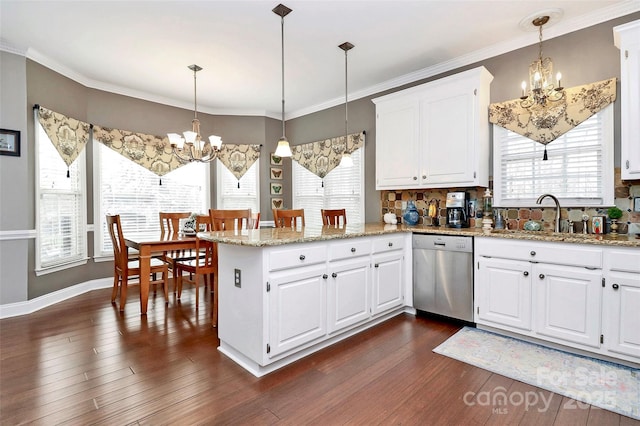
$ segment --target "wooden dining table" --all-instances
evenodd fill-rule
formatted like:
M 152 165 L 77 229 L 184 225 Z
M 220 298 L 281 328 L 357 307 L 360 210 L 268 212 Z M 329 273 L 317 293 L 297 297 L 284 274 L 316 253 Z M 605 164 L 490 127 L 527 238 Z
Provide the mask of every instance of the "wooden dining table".
M 140 302 L 141 314 L 146 314 L 147 310 L 150 281 L 150 262 L 153 255 L 159 253 L 171 251 L 195 249 L 196 243 L 196 235 L 184 235 L 181 233 L 170 233 L 164 234 L 160 233 L 152 234 L 147 233 L 141 234 L 131 233 L 125 236 L 125 246 L 138 250 L 139 254 L 140 274 Z

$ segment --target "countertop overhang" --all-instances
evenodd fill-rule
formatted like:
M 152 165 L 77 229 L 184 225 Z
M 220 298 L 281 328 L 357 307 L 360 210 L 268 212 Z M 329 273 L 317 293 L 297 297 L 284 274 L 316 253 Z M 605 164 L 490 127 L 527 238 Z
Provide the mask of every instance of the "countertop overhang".
M 291 229 L 265 228 L 254 230 L 207 232 L 197 233 L 200 238 L 220 243 L 256 247 L 275 246 L 288 244 L 379 235 L 402 232 L 480 237 L 488 237 L 523 240 L 555 242 L 630 247 L 640 247 L 640 239 L 633 235 L 621 234 L 617 236 L 609 234 L 580 234 L 558 233 L 542 231 L 496 230 L 485 232 L 480 228 L 456 228 L 425 226 L 390 225 L 381 223 L 367 223 L 363 224 L 349 224 L 339 227 L 328 226 L 320 227 L 306 227 L 295 230 Z

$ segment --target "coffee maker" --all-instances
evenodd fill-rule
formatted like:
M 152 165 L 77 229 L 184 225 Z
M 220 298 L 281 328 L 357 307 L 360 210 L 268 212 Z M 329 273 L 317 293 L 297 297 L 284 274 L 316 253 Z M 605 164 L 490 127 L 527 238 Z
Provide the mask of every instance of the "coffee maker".
M 469 195 L 465 192 L 448 192 L 446 199 L 446 226 L 453 228 L 465 228 L 469 227 Z

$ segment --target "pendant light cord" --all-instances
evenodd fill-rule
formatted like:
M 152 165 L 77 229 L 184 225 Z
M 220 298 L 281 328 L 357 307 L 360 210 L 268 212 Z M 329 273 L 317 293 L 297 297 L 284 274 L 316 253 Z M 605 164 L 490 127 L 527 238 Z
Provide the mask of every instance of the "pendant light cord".
M 282 56 L 281 60 L 282 70 L 282 135 L 283 139 L 286 139 L 285 134 L 285 88 L 284 65 L 284 16 L 281 16 L 281 52 Z
M 348 136 L 348 62 L 347 57 L 348 53 L 348 49 L 345 49 L 345 152 L 347 148 Z

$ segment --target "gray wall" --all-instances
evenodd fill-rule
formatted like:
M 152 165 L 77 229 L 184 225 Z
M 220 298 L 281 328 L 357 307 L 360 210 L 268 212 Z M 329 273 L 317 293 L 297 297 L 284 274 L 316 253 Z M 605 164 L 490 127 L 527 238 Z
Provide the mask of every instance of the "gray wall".
M 160 135 L 189 126 L 193 111 L 163 105 L 87 88 L 30 60 L 7 52 L 0 52 L 1 86 L 0 127 L 22 131 L 22 154 L 19 158 L 0 156 L 0 304 L 26 301 L 80 283 L 111 276 L 110 262 L 95 263 L 91 258 L 87 265 L 38 277 L 34 275 L 35 258 L 33 232 L 35 225 L 33 129 L 32 106 L 37 103 L 54 110 L 91 123 Z M 375 189 L 375 109 L 371 98 L 482 65 L 495 76 L 491 87 L 491 101 L 496 102 L 517 97 L 529 64 L 537 55 L 537 44 L 427 79 L 349 102 L 349 132 L 366 131 L 365 185 L 366 221 L 380 221 L 380 194 Z M 545 40 L 544 53 L 553 58 L 556 69 L 562 71 L 564 85 L 570 87 L 619 76 L 619 52 L 613 43 L 612 27 L 640 18 L 640 12 L 550 40 Z M 263 143 L 261 161 L 261 210 L 263 221 L 272 219 L 269 190 L 269 153 L 274 151 L 281 132 L 280 122 L 271 118 L 200 115 L 203 132 L 219 134 L 228 143 Z M 344 104 L 332 108 L 287 121 L 287 137 L 295 145 L 342 135 L 344 131 Z M 92 149 L 88 146 L 88 223 L 93 224 Z M 291 160 L 284 160 L 285 205 L 291 207 Z M 616 165 L 619 165 L 619 118 L 616 119 Z M 89 254 L 93 257 L 93 233 L 89 233 Z M 212 185 L 212 207 L 215 202 L 215 185 Z M 619 104 L 617 100 L 615 117 L 619 117 Z M 215 179 L 215 171 L 211 170 L 212 184 Z
M 29 219 L 29 205 L 27 198 L 32 195 L 32 177 L 29 167 L 32 152 L 27 136 L 27 125 L 28 121 L 26 95 L 27 80 L 26 75 L 26 61 L 24 57 L 0 52 L 0 128 L 21 131 L 21 157 L 0 156 L 0 304 L 26 301 L 27 294 L 29 230 L 33 230 L 33 223 Z

